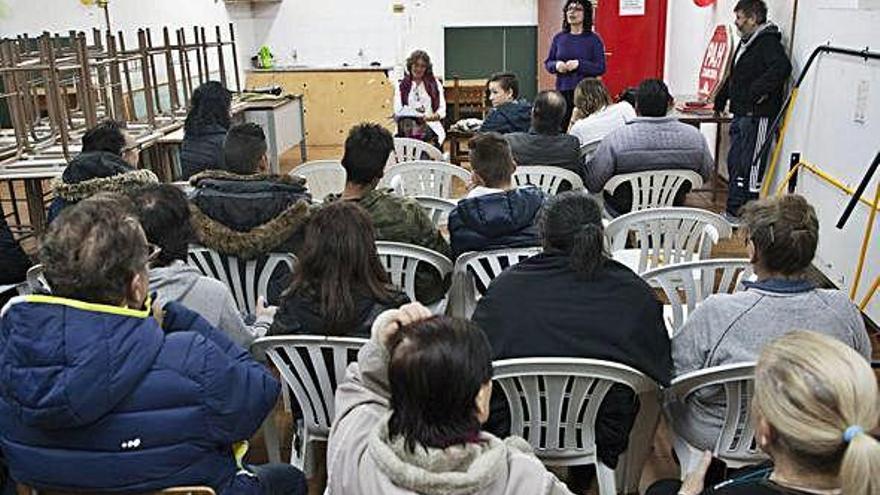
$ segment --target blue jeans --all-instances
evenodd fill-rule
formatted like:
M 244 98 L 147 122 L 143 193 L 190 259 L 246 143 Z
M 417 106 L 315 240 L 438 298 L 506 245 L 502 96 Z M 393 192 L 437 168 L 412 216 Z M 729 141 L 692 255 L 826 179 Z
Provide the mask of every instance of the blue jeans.
M 255 474 L 263 487 L 265 495 L 307 495 L 308 491 L 305 476 L 300 470 L 289 464 L 279 464 L 249 465 L 247 469 Z
M 740 116 L 733 116 L 730 128 L 730 148 L 727 161 L 729 180 L 729 185 L 727 205 L 727 212 L 733 215 L 738 215 L 741 207 L 748 202 L 758 198 L 769 155 L 769 149 L 755 162 L 758 154 L 765 141 L 770 138 L 769 131 L 770 119 L 766 117 Z

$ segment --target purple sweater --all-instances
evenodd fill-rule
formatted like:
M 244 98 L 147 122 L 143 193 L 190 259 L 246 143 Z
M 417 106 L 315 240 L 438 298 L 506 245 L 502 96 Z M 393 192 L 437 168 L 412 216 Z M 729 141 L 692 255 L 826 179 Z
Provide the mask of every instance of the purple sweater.
M 563 32 L 557 33 L 554 37 L 548 56 L 544 63 L 546 70 L 552 74 L 557 74 L 556 86 L 556 90 L 563 91 L 573 90 L 584 77 L 594 77 L 603 75 L 606 71 L 604 44 L 598 34 L 591 31 L 579 35 Z M 574 72 L 556 73 L 556 61 L 566 61 L 575 59 L 579 61 L 578 69 Z

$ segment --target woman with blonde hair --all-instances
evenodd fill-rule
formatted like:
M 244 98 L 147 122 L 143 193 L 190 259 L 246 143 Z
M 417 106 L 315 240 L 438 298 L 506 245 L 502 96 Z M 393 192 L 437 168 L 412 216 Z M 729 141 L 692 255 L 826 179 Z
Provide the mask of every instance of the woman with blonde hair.
M 574 109 L 570 124 L 569 134 L 576 136 L 582 145 L 591 142 L 598 141 L 636 117 L 635 109 L 630 103 L 623 101 L 615 104 L 602 81 L 597 78 L 586 78 L 580 81 L 574 91 Z

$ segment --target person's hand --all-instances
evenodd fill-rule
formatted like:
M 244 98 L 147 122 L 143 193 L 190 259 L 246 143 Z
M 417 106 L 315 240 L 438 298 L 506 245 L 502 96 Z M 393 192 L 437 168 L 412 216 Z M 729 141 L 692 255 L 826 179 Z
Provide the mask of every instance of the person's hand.
M 579 61 L 575 59 L 574 60 L 570 60 L 566 62 L 566 67 L 568 71 L 572 71 L 572 72 L 577 70 L 579 66 Z
M 398 309 L 391 312 L 390 318 L 385 326 L 379 330 L 379 340 L 382 345 L 386 346 L 391 337 L 395 335 L 399 329 L 415 322 L 430 318 L 433 316 L 430 310 L 418 302 L 405 304 Z
M 256 302 L 255 315 L 257 319 L 269 320 L 274 319 L 276 313 L 279 307 L 275 306 L 269 306 L 266 300 L 261 296 L 259 296 Z
M 698 495 L 703 492 L 705 483 L 705 478 L 712 460 L 712 453 L 708 451 L 704 451 L 695 469 L 686 475 L 684 479 L 681 487 L 678 492 L 678 495 Z
M 557 73 L 564 73 L 568 71 L 569 70 L 566 62 L 561 61 L 557 61 L 555 65 Z
M 429 111 L 425 116 L 425 121 L 429 122 L 441 120 L 439 114 Z
M 157 322 L 161 328 L 164 322 L 165 312 L 163 306 L 156 296 L 152 301 L 151 312 L 153 317 Z

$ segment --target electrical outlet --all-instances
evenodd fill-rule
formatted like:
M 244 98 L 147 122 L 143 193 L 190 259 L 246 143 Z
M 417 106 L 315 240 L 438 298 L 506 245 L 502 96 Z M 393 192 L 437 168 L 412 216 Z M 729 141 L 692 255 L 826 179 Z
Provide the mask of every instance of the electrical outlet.
M 856 101 L 854 117 L 854 122 L 863 125 L 867 123 L 868 115 L 867 117 L 868 107 L 870 82 L 866 79 L 858 81 L 856 92 Z

